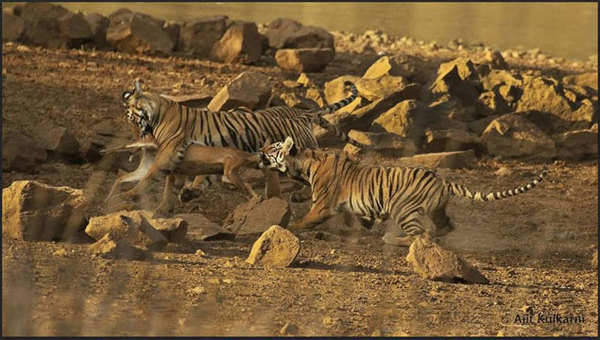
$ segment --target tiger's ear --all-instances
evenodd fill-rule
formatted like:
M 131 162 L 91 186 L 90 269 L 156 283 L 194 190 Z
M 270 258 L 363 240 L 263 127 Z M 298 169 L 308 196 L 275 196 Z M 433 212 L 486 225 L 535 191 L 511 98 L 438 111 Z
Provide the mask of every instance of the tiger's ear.
M 140 95 L 142 94 L 142 90 L 141 85 L 143 84 L 143 80 L 140 78 L 136 78 L 136 81 L 135 79 L 134 84 L 135 92 Z
M 292 138 L 288 136 L 285 140 L 282 146 L 282 152 L 286 154 L 290 154 L 289 153 L 292 148 L 294 144 L 293 140 Z

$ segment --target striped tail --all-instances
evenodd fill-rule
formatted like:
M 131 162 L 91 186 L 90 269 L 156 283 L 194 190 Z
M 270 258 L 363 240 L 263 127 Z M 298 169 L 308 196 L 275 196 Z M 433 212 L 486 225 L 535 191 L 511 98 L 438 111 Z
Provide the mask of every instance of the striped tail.
M 365 146 L 349 138 L 346 133 L 341 130 L 335 125 L 332 124 L 322 117 L 323 114 L 328 114 L 336 111 L 346 106 L 354 101 L 358 96 L 358 91 L 356 87 L 353 83 L 349 81 L 345 81 L 343 86 L 347 86 L 350 88 L 351 94 L 350 96 L 340 101 L 324 107 L 320 109 L 314 113 L 314 119 L 318 125 L 327 130 L 334 133 L 338 138 L 344 142 L 361 148 Z
M 465 197 L 473 200 L 480 201 L 485 201 L 498 200 L 513 196 L 524 193 L 535 187 L 538 184 L 542 182 L 548 171 L 543 170 L 538 176 L 526 185 L 505 191 L 499 192 L 493 192 L 485 194 L 481 192 L 471 192 L 466 186 L 458 184 L 452 183 L 447 183 L 448 186 L 452 194 L 459 196 Z
M 332 113 L 346 106 L 354 101 L 358 96 L 358 91 L 356 87 L 353 83 L 349 81 L 345 81 L 344 86 L 350 87 L 351 94 L 350 96 L 337 102 L 322 108 L 316 113 L 320 115 Z

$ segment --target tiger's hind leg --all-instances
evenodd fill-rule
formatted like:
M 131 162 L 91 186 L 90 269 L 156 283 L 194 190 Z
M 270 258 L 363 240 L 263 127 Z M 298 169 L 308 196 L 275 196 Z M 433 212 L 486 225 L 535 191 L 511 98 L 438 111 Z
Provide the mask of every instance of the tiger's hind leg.
M 385 242 L 384 243 L 396 246 L 409 247 L 417 236 L 425 233 L 431 235 L 431 232 L 438 229 L 432 219 L 424 213 L 423 209 L 419 209 L 412 213 L 401 221 L 396 222 L 395 230 L 388 230 L 381 239 Z
M 177 194 L 181 189 L 185 182 L 185 178 L 181 176 L 177 176 L 173 174 L 168 174 L 165 179 L 165 184 L 163 192 L 161 201 L 157 208 L 156 207 L 155 213 L 160 216 L 165 216 L 169 215 L 173 211 L 176 206 L 177 202 Z

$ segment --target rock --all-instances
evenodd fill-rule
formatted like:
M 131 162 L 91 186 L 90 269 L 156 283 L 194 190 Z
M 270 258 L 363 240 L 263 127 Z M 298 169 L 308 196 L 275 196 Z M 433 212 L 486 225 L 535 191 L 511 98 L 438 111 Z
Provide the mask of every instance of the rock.
M 456 69 L 461 80 L 478 80 L 479 76 L 473 63 L 469 58 L 460 57 L 445 63 L 440 64 L 438 71 L 438 75 L 443 77 L 445 75 L 449 73 L 454 69 Z
M 40 141 L 40 145 L 48 151 L 50 157 L 69 160 L 72 161 L 78 161 L 81 159 L 80 150 L 80 145 L 76 138 L 71 134 L 69 130 L 63 127 L 51 127 L 51 128 L 40 130 L 38 133 L 38 137 Z
M 172 218 L 153 218 L 149 221 L 154 228 L 162 233 L 165 238 L 170 242 L 177 243 L 181 243 L 185 241 L 188 228 L 188 223 L 185 219 L 181 218 L 174 217 Z
M 99 240 L 110 232 L 117 238 L 122 239 L 135 246 L 146 249 L 155 250 L 160 250 L 166 245 L 168 241 L 166 237 L 152 225 L 153 221 L 153 215 L 150 211 L 136 210 L 132 211 L 121 211 L 102 216 L 91 217 L 85 230 L 86 234 L 96 240 Z
M 475 135 L 480 136 L 490 123 L 502 115 L 498 114 L 497 115 L 493 115 L 473 121 L 468 123 L 468 129 L 475 134 Z
M 486 111 L 484 110 L 477 110 L 476 105 L 469 106 L 465 106 L 459 99 L 455 98 L 448 94 L 444 94 L 435 101 L 429 104 L 429 108 L 435 112 L 449 118 L 453 121 L 465 122 L 469 122 L 474 120 L 478 118 L 481 111 Z
M 204 241 L 221 240 L 232 240 L 236 237 L 234 234 L 224 229 L 217 224 L 209 220 L 201 214 L 195 213 L 188 214 L 178 214 L 172 217 L 177 218 L 184 219 L 187 223 L 188 234 L 191 239 Z
M 298 73 L 305 72 L 309 72 L 309 73 L 322 71 L 328 63 L 334 59 L 334 50 L 327 48 L 302 48 L 298 49 L 281 49 L 276 52 L 275 57 L 276 62 L 283 70 L 296 72 Z
M 553 79 L 539 77 L 524 80 L 523 92 L 516 106 L 516 110 L 521 112 L 530 111 L 537 111 L 545 114 L 552 115 L 552 127 L 554 131 L 571 125 L 575 121 L 586 119 L 580 115 L 573 114 L 573 110 L 567 98 L 564 97 L 557 84 Z
M 54 18 L 58 19 L 64 15 L 69 13 L 69 11 L 60 5 L 56 5 L 48 3 L 38 2 L 31 2 L 26 4 L 20 9 L 20 13 L 14 13 L 18 15 L 26 21 L 35 22 L 45 18 Z
M 468 150 L 464 151 L 445 152 L 435 153 L 418 154 L 411 157 L 405 157 L 398 159 L 399 163 L 403 166 L 421 167 L 425 167 L 433 169 L 440 168 L 447 168 L 451 169 L 464 168 L 472 168 L 476 162 L 475 154 L 473 150 Z
M 16 171 L 30 173 L 35 173 L 38 169 L 37 165 L 46 161 L 47 159 L 47 151 L 39 145 L 39 143 L 28 136 L 24 133 L 15 132 L 15 133 L 4 130 L 2 136 L 2 169 L 5 171 Z M 23 150 L 27 150 L 27 152 L 23 152 Z
M 286 106 L 308 110 L 314 110 L 319 108 L 318 104 L 311 100 L 306 98 L 297 96 L 295 93 L 284 93 L 280 96 Z
M 146 253 L 144 250 L 131 245 L 124 239 L 112 232 L 109 232 L 96 242 L 89 246 L 89 252 L 97 256 L 108 259 L 117 259 L 140 260 L 151 257 L 151 254 Z
M 361 144 L 366 146 L 366 150 L 370 151 L 372 150 L 390 157 L 402 157 L 411 156 L 415 154 L 417 150 L 415 144 L 411 139 L 403 138 L 391 133 L 381 133 L 367 132 L 355 130 L 351 130 L 347 133 L 349 138 Z
M 133 12 L 126 10 L 120 10 L 108 16 L 110 23 L 106 35 L 107 42 L 120 51 L 130 53 L 141 53 L 158 52 L 168 54 L 174 50 L 175 43 L 163 28 L 164 21 L 156 19 L 148 15 Z
M 593 123 L 598 122 L 598 107 L 597 102 L 598 101 L 594 102 L 588 99 L 583 99 L 580 103 L 579 107 L 571 114 L 572 124 L 566 124 L 568 129 L 577 129 L 588 128 Z
M 25 30 L 25 20 L 7 11 L 2 11 L 2 41 L 21 41 L 23 37 Z
M 514 172 L 507 167 L 503 166 L 498 169 L 498 170 L 494 172 L 495 175 L 500 176 L 507 176 L 512 174 Z
M 424 83 L 429 76 L 427 73 L 424 61 L 419 58 L 412 56 L 397 56 L 399 57 L 382 56 L 369 67 L 362 77 L 364 79 L 379 79 L 385 75 L 394 76 L 400 76 L 411 81 L 419 83 Z
M 592 73 L 585 73 L 574 75 L 565 76 L 562 80 L 564 85 L 573 85 L 585 87 L 589 87 L 597 92 L 598 90 L 598 74 L 594 72 Z
M 311 87 L 315 86 L 314 81 L 305 73 L 301 73 L 298 78 L 296 82 L 301 85 L 308 88 L 313 88 Z
M 385 75 L 377 79 L 360 79 L 355 84 L 360 95 L 367 100 L 372 101 L 386 97 L 396 92 L 402 91 L 407 85 L 406 80 L 402 77 Z M 415 97 L 418 95 L 416 92 Z
M 211 17 L 202 17 L 190 22 L 186 22 L 181 28 L 180 35 L 180 45 L 179 49 L 188 55 L 194 55 L 200 57 L 208 57 L 215 43 L 219 41 L 223 36 L 226 30 L 226 16 L 215 16 Z
M 388 97 L 377 100 L 350 113 L 344 112 L 344 109 L 337 111 L 337 113 L 323 115 L 323 117 L 333 124 L 338 124 L 339 127 L 344 130 L 357 129 L 363 129 L 371 124 L 375 118 L 379 116 L 383 113 L 391 109 L 398 103 L 406 100 L 413 99 L 420 88 L 420 85 L 416 84 L 409 84 L 403 89 L 388 96 Z M 377 133 L 382 131 L 373 131 Z
M 173 51 L 177 51 L 181 44 L 179 43 L 180 39 L 180 34 L 183 23 L 175 21 L 166 21 L 163 25 L 163 29 L 168 35 L 170 39 L 170 40 L 174 42 L 174 46 Z
M 278 225 L 287 226 L 290 216 L 290 207 L 288 202 L 276 197 L 261 201 L 259 198 L 253 198 L 248 201 L 237 206 L 223 222 L 224 228 L 236 234 L 241 234 L 262 233 L 271 225 Z
M 437 78 L 429 84 L 428 89 L 433 95 L 442 95 L 447 93 L 461 100 L 463 104 L 468 105 L 475 103 L 479 95 L 473 83 L 478 79 L 478 74 L 470 60 L 462 58 L 457 59 L 440 65 Z M 425 100 L 430 97 L 426 93 L 424 96 Z
M 201 93 L 199 94 L 185 95 L 179 96 L 161 95 L 168 99 L 179 103 L 185 106 L 198 108 L 201 107 L 206 107 L 214 97 L 210 95 L 205 93 Z
M 36 181 L 23 180 L 14 182 L 2 191 L 2 223 L 3 233 L 12 238 L 29 241 L 40 241 L 67 240 L 76 235 L 85 225 L 84 209 L 86 208 L 87 202 L 82 190 L 70 188 L 65 186 L 61 187 L 50 186 Z
M 562 159 L 571 159 L 580 160 L 597 156 L 598 152 L 598 134 L 597 125 L 595 125 L 595 129 L 589 129 L 570 131 L 553 136 L 553 138 L 556 144 L 557 152 L 557 156 Z
M 58 19 L 58 24 L 63 44 L 62 46 L 69 48 L 77 48 L 86 43 L 94 39 L 94 35 L 87 20 L 82 13 L 67 13 Z
M 283 18 L 278 18 L 268 24 L 265 34 L 268 40 L 269 46 L 275 49 L 290 48 L 294 49 L 303 48 L 323 48 L 334 49 L 334 38 L 329 32 L 321 28 L 309 26 L 304 26 L 300 23 L 294 20 Z
M 58 48 L 63 47 L 63 41 L 60 36 L 60 30 L 58 24 L 58 19 L 55 17 L 45 17 L 35 21 L 25 21 L 25 30 L 23 34 L 23 42 L 30 44 L 50 48 Z
M 325 106 L 324 93 L 318 89 L 316 88 L 309 88 L 306 92 L 306 99 L 308 99 L 316 103 L 319 107 L 323 107 Z
M 286 267 L 290 266 L 298 254 L 300 249 L 300 241 L 293 233 L 277 225 L 273 225 L 263 233 L 254 243 L 246 262 L 253 265 L 258 264 L 271 267 Z
M 264 106 L 269 98 L 271 91 L 270 81 L 268 76 L 262 73 L 250 71 L 247 71 L 242 73 L 219 91 L 215 97 L 208 103 L 208 108 L 212 111 L 228 110 L 242 106 L 252 109 Z
M 487 110 L 489 114 L 500 114 L 507 113 L 511 111 L 511 109 L 505 101 L 503 97 L 499 94 L 493 91 L 488 91 L 481 93 L 477 101 Z
M 413 268 L 421 277 L 425 279 L 454 282 L 460 282 L 484 284 L 488 284 L 489 280 L 483 276 L 480 272 L 469 264 L 459 256 L 452 252 L 443 248 L 431 240 L 427 237 L 417 237 L 415 241 L 411 244 L 406 260 L 412 264 Z
M 484 76 L 481 77 L 481 84 L 484 90 L 491 91 L 502 85 L 513 86 L 511 87 L 519 88 L 523 86 L 523 79 L 518 73 L 514 74 L 512 72 L 505 70 L 490 70 L 490 72 Z
M 422 137 L 425 128 L 424 121 L 425 116 L 427 115 L 426 108 L 416 100 L 404 100 L 388 110 L 375 119 L 372 124 L 372 130 L 376 132 L 379 131 L 383 131 L 395 134 L 402 137 L 417 140 Z
M 93 43 L 96 47 L 103 48 L 108 46 L 106 39 L 107 30 L 110 24 L 109 19 L 98 13 L 90 13 L 85 15 L 85 19 L 88 23 L 93 37 Z
M 505 69 L 509 67 L 499 51 L 495 50 L 489 50 L 485 52 L 484 60 L 488 63 L 495 69 Z
M 554 157 L 556 153 L 555 143 L 542 131 L 534 124 L 519 115 L 513 113 L 509 113 L 501 116 L 490 123 L 481 135 L 481 140 L 490 154 L 505 157 L 530 157 L 548 159 Z
M 66 257 L 68 254 L 65 248 L 60 248 L 58 249 L 52 253 L 52 255 L 57 256 Z
M 255 23 L 249 22 L 240 22 L 229 27 L 220 40 L 214 44 L 211 54 L 217 60 L 227 63 L 234 63 L 251 64 L 259 60 L 262 53 L 262 42 Z
M 475 135 L 466 131 L 456 129 L 434 130 L 427 129 L 425 132 L 426 139 L 422 148 L 424 152 L 430 153 L 441 152 L 456 151 L 473 149 L 479 152 L 482 151 L 482 146 L 479 138 Z
M 596 250 L 592 256 L 591 265 L 593 269 L 598 269 L 598 251 Z

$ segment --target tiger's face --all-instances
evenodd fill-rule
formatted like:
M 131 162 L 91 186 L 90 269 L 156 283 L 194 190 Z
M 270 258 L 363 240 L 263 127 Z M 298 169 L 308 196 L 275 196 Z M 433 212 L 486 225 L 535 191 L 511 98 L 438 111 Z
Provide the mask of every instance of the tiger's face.
M 139 129 L 141 137 L 153 133 L 154 122 L 158 120 L 158 107 L 159 101 L 156 94 L 148 93 L 143 93 L 141 87 L 140 81 L 136 79 L 134 90 L 132 91 L 125 91 L 122 95 L 122 103 L 126 110 L 126 117 L 129 122 Z
M 283 173 L 287 173 L 289 169 L 286 158 L 289 155 L 293 145 L 293 141 L 291 137 L 287 137 L 284 142 L 277 142 L 266 146 L 260 149 L 261 157 L 261 161 L 259 164 L 259 168 L 275 169 Z

